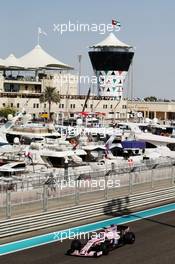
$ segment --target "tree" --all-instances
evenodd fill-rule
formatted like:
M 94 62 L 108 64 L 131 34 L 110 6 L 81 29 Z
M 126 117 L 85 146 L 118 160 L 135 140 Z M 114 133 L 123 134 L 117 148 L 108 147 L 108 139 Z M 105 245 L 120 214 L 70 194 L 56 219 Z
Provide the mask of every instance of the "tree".
M 40 102 L 43 103 L 47 102 L 49 106 L 49 110 L 48 113 L 49 111 L 48 117 L 49 115 L 49 121 L 51 118 L 51 105 L 52 103 L 56 103 L 56 104 L 60 102 L 60 96 L 59 92 L 56 91 L 56 88 L 52 87 L 46 87 L 43 94 L 40 97 Z
M 157 100 L 158 99 L 154 96 L 149 96 L 151 97 L 145 97 L 144 99 L 145 101 L 156 102 Z
M 16 109 L 12 107 L 7 106 L 7 107 L 0 108 L 0 116 L 5 118 L 9 118 L 8 117 L 9 114 L 14 115 L 15 115 L 16 111 Z

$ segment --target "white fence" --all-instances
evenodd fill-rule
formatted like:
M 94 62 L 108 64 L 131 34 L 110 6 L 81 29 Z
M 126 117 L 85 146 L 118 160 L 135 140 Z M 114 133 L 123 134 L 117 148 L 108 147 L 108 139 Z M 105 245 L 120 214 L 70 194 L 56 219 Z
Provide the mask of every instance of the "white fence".
M 46 211 L 54 208 L 63 207 L 69 204 L 72 206 L 75 205 L 80 204 L 85 201 L 91 201 L 111 198 L 114 197 L 120 197 L 123 193 L 127 193 L 128 195 L 160 188 L 165 186 L 169 187 L 174 185 L 175 177 L 175 167 L 168 164 L 165 164 L 161 166 L 150 166 L 149 169 L 143 170 L 143 168 L 139 166 L 132 168 L 118 168 L 106 173 L 104 170 L 92 173 L 89 172 L 83 173 L 77 176 L 72 175 L 60 177 L 59 175 L 52 176 L 46 178 L 39 175 L 38 178 L 32 179 L 27 179 L 24 181 L 19 181 L 13 182 L 15 187 L 9 191 L 6 185 L 1 187 L 0 198 L 0 219 L 5 217 L 10 218 L 11 216 L 25 212 L 36 211 Z

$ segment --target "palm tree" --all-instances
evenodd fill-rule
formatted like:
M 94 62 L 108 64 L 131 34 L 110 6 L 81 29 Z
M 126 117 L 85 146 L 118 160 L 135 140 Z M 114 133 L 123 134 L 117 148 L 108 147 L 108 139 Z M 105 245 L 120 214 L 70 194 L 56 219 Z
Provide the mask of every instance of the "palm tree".
M 50 121 L 51 118 L 50 114 L 51 112 L 51 105 L 52 103 L 56 103 L 56 104 L 60 102 L 60 96 L 59 92 L 57 92 L 55 87 L 46 87 L 43 94 L 40 97 L 40 102 L 43 103 L 48 102 L 49 108 L 49 112 L 48 110 L 49 114 L 48 116 Z

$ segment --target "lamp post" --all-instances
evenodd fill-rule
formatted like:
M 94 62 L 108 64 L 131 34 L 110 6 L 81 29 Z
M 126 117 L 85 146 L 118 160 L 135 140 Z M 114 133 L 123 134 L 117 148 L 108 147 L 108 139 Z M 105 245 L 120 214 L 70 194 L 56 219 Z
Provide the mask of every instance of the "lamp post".
M 82 55 L 78 55 L 78 64 L 79 62 L 78 71 L 78 93 L 80 96 L 81 92 L 81 85 L 80 81 L 81 73 L 81 65 Z

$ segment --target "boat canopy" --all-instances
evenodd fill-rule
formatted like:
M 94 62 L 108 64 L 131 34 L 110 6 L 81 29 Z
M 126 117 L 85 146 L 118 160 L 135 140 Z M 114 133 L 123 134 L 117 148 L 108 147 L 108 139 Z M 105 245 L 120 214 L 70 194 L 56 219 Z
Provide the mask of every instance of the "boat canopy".
M 126 141 L 122 141 L 121 144 L 124 149 L 145 149 L 146 147 L 146 143 L 144 141 L 132 140 L 124 140 Z

